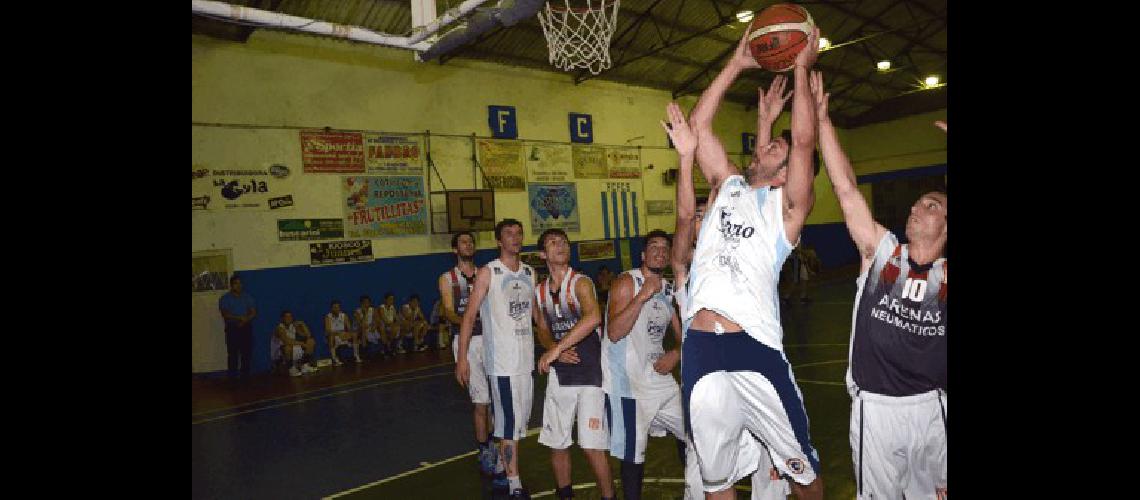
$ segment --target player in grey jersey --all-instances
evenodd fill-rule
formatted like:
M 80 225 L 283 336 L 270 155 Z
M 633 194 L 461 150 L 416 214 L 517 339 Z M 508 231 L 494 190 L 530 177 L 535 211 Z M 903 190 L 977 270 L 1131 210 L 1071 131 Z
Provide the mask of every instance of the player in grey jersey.
M 853 314 L 847 383 L 852 399 L 849 433 L 859 499 L 945 499 L 947 494 L 946 385 L 946 303 L 947 299 L 946 260 L 943 253 L 947 239 L 947 195 L 938 191 L 925 193 L 913 205 L 906 223 L 907 244 L 900 244 L 894 234 L 875 221 L 865 200 L 857 188 L 854 171 L 840 144 L 828 115 L 828 96 L 819 73 L 812 74 L 811 85 L 819 126 L 820 150 L 849 231 L 862 259 Z M 945 132 L 945 122 L 935 124 Z

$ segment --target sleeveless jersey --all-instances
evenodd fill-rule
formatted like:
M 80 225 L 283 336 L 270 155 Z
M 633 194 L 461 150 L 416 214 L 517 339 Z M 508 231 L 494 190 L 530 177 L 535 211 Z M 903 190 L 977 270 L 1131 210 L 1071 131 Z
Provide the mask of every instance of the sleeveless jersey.
M 397 318 L 396 317 L 397 312 L 395 306 L 390 306 L 386 304 L 382 304 L 378 306 L 378 307 L 382 316 L 383 321 L 388 324 L 395 322 Z
M 781 268 L 793 246 L 786 238 L 783 221 L 782 190 L 765 187 L 755 188 L 748 186 L 741 175 L 732 175 L 724 181 L 702 224 L 689 275 L 689 304 L 685 319 L 687 325 L 700 309 L 712 310 L 740 325 L 752 337 L 770 347 L 782 352 L 782 328 L 780 322 L 777 285 Z
M 888 231 L 880 242 L 868 270 L 859 279 L 852 320 L 852 332 L 847 379 L 849 390 L 859 389 L 890 396 L 910 396 L 937 389 L 947 389 L 947 364 L 946 335 L 947 301 L 946 258 L 940 258 L 927 265 L 918 266 L 909 259 L 908 245 L 900 245 L 895 235 Z
M 663 342 L 673 315 L 674 286 L 671 281 L 662 279 L 662 289 L 644 304 L 629 334 L 616 343 L 608 339 L 608 323 L 606 339 L 609 386 L 610 395 L 639 399 L 649 399 L 671 396 L 679 387 L 671 374 L 660 374 L 655 371 L 654 365 L 664 353 Z M 639 292 L 645 280 L 641 268 L 624 272 L 632 277 L 635 294 Z
M 346 327 L 349 322 L 348 319 L 347 314 L 342 311 L 339 316 L 334 316 L 331 312 L 326 315 L 327 318 L 331 318 L 331 322 L 332 332 L 342 332 L 346 331 Z
M 483 327 L 484 355 L 484 365 L 488 375 L 502 376 L 530 374 L 534 367 L 534 342 L 532 323 L 535 281 L 535 273 L 531 267 L 520 261 L 518 272 L 513 272 L 498 259 L 486 264 L 490 274 L 488 290 L 479 311 Z
M 298 340 L 297 336 L 296 327 L 297 322 L 295 322 L 288 325 L 286 325 L 283 323 L 279 323 L 279 328 L 281 328 L 285 331 L 287 338 L 294 341 Z
M 374 315 L 375 307 L 369 307 L 368 309 L 363 311 L 362 318 L 362 322 L 365 326 L 365 333 L 375 333 L 376 329 L 374 319 Z
M 561 340 L 582 318 L 582 308 L 575 294 L 575 286 L 581 278 L 590 282 L 590 278 L 569 268 L 560 285 L 553 283 L 551 275 L 537 287 L 536 294 L 537 303 L 556 342 Z M 586 386 L 601 387 L 603 382 L 603 374 L 601 366 L 601 327 L 597 327 L 592 334 L 588 335 L 574 346 L 579 358 L 579 364 L 566 364 L 558 361 L 552 362 L 552 371 L 557 375 L 560 386 Z
M 448 272 L 444 273 L 443 276 L 451 290 L 454 306 L 456 312 L 461 318 L 465 313 L 473 285 L 475 276 L 473 275 L 469 278 L 456 266 Z M 477 313 L 476 318 L 472 331 L 472 337 L 477 336 L 482 334 L 482 321 Z M 452 337 L 458 339 L 460 327 L 457 323 L 450 326 Z

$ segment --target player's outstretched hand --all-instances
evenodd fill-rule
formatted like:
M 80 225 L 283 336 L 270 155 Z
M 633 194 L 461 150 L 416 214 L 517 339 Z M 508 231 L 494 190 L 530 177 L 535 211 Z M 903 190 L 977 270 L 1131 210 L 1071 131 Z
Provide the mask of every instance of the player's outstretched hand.
M 934 121 L 934 125 L 939 128 L 944 132 L 947 132 L 947 122 L 942 120 Z
M 759 68 L 760 65 L 753 55 L 748 43 L 749 32 L 746 28 L 732 59 L 729 63 L 743 69 Z
M 945 488 L 936 488 L 936 492 L 937 498 L 939 500 L 947 500 L 947 489 Z M 944 121 L 942 125 L 945 125 Z
M 669 123 L 662 121 L 661 123 L 663 127 L 672 141 L 679 155 L 684 156 L 692 156 L 696 150 L 698 142 L 696 135 L 686 121 L 685 115 L 674 101 L 667 106 L 667 112 L 669 119 Z
M 797 56 L 795 60 L 795 66 L 801 66 L 809 69 L 813 66 L 819 55 L 819 29 L 817 25 L 810 34 L 806 45 Z
M 758 111 L 760 115 L 767 122 L 774 122 L 781 112 L 792 94 L 791 90 L 784 92 L 787 80 L 785 76 L 781 74 L 776 76 L 771 83 L 767 92 L 762 87 L 758 87 L 758 100 L 759 104 Z
M 680 360 L 680 352 L 675 350 L 668 351 L 654 363 L 654 370 L 661 375 L 666 375 L 672 372 L 672 371 Z
M 822 73 L 818 71 L 812 71 L 809 76 L 809 85 L 812 92 L 817 114 L 817 119 L 821 121 L 828 119 L 828 106 L 830 94 L 825 92 Z
M 468 360 L 464 359 L 461 359 L 457 361 L 455 372 L 457 380 L 462 387 L 466 388 L 468 384 L 470 372 Z

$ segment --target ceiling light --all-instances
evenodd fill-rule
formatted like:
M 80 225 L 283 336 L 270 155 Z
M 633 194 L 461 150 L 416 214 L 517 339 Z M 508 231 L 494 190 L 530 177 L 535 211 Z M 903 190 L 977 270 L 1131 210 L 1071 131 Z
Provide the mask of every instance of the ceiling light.
M 752 20 L 754 16 L 753 11 L 749 10 L 745 10 L 736 13 L 736 17 L 739 22 L 746 23 Z
M 823 37 L 822 36 L 819 40 L 819 50 L 822 51 L 826 50 L 831 47 L 831 43 L 827 38 Z
M 889 60 L 882 60 L 877 63 L 877 69 L 880 71 L 886 71 L 890 69 L 891 65 L 891 64 Z
M 926 87 L 931 88 L 938 86 L 940 81 L 939 77 L 936 75 L 932 75 L 925 78 L 924 82 L 925 82 Z

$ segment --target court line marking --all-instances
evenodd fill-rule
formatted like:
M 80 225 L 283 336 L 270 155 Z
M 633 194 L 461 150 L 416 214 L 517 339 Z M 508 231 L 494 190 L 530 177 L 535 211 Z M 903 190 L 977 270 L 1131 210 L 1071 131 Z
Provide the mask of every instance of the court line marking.
M 472 456 L 478 453 L 477 449 L 436 462 L 430 463 L 402 473 L 382 479 L 348 490 L 344 491 L 328 496 L 322 498 L 322 500 L 330 500 L 353 493 L 420 472 L 464 458 Z M 536 435 L 541 431 L 541 427 L 535 427 L 527 430 L 526 434 L 523 439 L 527 439 Z
M 291 405 L 313 400 L 357 391 L 381 386 L 407 382 L 429 378 L 447 376 L 454 376 L 454 373 L 448 372 L 437 374 L 433 374 L 388 381 L 380 382 L 373 384 L 320 395 L 293 401 L 257 408 L 196 421 L 192 421 L 192 425 L 196 425 L 213 421 L 234 417 L 245 414 Z
M 383 378 L 397 376 L 433 368 L 456 364 L 453 362 L 447 362 L 388 374 L 384 374 L 342 383 L 326 387 L 304 391 L 287 395 L 268 398 L 225 408 L 207 410 L 196 413 L 192 413 L 192 417 L 213 413 L 223 412 L 233 410 L 266 402 L 295 397 L 322 391 L 325 391 Z
M 656 483 L 661 484 L 665 483 L 672 484 L 685 484 L 684 478 L 662 478 L 648 477 L 643 479 L 643 484 L 648 483 Z M 578 490 L 592 488 L 597 486 L 595 482 L 573 484 L 571 489 Z M 539 498 L 556 494 L 556 490 L 553 489 L 537 493 L 531 495 L 531 498 Z M 744 491 L 751 492 L 751 485 L 734 485 L 734 489 L 738 491 Z M 621 483 L 621 479 L 613 479 L 615 484 L 615 488 Z
M 825 365 L 830 364 L 847 363 L 848 359 L 842 359 L 840 360 L 836 360 L 816 362 L 808 363 L 797 365 L 793 365 L 792 368 L 799 368 L 803 367 Z

